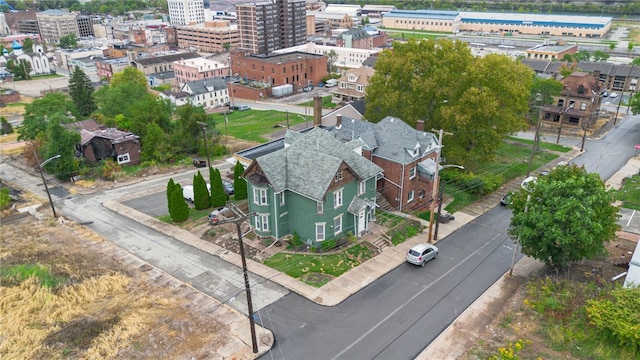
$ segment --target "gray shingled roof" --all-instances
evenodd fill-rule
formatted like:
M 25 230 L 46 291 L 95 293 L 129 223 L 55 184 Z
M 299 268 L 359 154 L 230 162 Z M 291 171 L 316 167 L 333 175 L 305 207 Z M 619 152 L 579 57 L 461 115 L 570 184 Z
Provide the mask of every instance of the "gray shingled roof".
M 318 128 L 314 128 L 284 149 L 255 159 L 276 193 L 287 189 L 317 201 L 322 200 L 340 166 L 344 162 L 360 180 L 368 179 L 382 172 L 381 168 L 355 152 L 325 130 Z
M 144 58 L 139 58 L 133 61 L 143 66 L 148 65 L 167 63 L 171 63 L 175 61 L 182 60 L 192 59 L 202 57 L 198 53 L 192 52 L 187 52 L 183 53 L 173 54 L 163 56 Z
M 437 144 L 437 140 L 434 134 L 429 132 L 419 131 L 411 127 L 400 119 L 387 116 L 379 122 L 375 124 L 360 120 L 354 119 L 343 119 L 341 128 L 334 128 L 332 132 L 336 138 L 342 141 L 348 141 L 358 138 L 365 142 L 367 148 L 372 151 L 374 155 L 402 164 L 406 164 L 410 163 L 427 152 L 434 150 Z M 418 144 L 419 148 L 419 153 L 413 157 L 412 153 Z
M 209 78 L 191 81 L 186 83 L 183 87 L 183 91 L 187 87 L 190 89 L 193 95 L 205 94 L 213 91 L 217 91 L 227 89 L 227 83 L 223 78 L 217 77 L 215 78 Z

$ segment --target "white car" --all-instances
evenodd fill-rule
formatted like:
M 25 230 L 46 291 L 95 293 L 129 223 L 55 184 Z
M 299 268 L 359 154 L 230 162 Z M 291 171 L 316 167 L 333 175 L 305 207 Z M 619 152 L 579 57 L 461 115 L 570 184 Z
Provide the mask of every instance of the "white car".
M 618 94 L 616 93 L 610 93 L 609 96 L 611 98 L 617 98 L 618 96 Z
M 432 245 L 428 244 L 417 244 L 409 250 L 406 256 L 406 261 L 412 264 L 417 265 L 424 266 L 429 260 L 438 258 L 438 248 Z

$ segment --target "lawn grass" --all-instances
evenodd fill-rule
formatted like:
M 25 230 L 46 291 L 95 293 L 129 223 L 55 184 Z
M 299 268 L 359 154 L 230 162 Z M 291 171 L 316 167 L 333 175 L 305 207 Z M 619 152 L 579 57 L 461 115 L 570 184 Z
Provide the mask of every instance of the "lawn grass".
M 337 107 L 337 104 L 333 103 L 332 100 L 332 95 L 329 95 L 322 97 L 322 107 L 325 108 L 333 108 Z M 309 100 L 296 105 L 301 106 L 313 107 L 313 100 L 311 99 Z
M 505 184 L 518 177 L 526 175 L 529 169 L 528 162 L 531 152 L 531 146 L 527 145 L 527 141 L 521 141 L 507 141 L 502 143 L 496 154 L 496 158 L 492 162 L 480 165 L 476 168 L 470 168 L 466 170 L 475 174 L 499 179 L 500 184 Z M 444 184 L 444 193 L 454 197 L 454 201 L 445 208 L 450 212 L 454 212 L 481 198 L 486 194 L 478 193 L 474 193 L 474 189 L 468 188 L 468 185 L 460 185 L 453 182 L 448 182 Z M 531 167 L 531 174 L 535 175 L 538 168 L 557 158 L 559 156 L 554 152 L 542 150 L 536 152 Z M 540 149 L 552 149 L 555 151 L 568 151 L 563 148 L 558 148 L 556 144 L 540 143 Z
M 544 142 L 540 142 L 539 144 L 539 148 L 547 150 L 565 153 L 570 151 L 571 147 L 566 146 L 562 145 Z M 510 141 L 515 141 L 532 146 L 533 144 L 533 140 L 524 139 L 512 137 L 508 137 Z
M 622 207 L 635 210 L 640 210 L 640 175 L 633 175 L 633 176 L 625 178 L 622 185 L 620 189 L 616 191 L 616 199 L 623 203 Z
M 179 223 L 174 222 L 169 214 L 159 216 L 157 219 L 168 224 L 175 225 L 181 227 L 185 227 L 188 225 L 190 226 L 193 221 L 196 221 L 204 217 L 210 215 L 208 214 L 216 208 L 214 207 L 202 210 L 197 210 L 191 207 L 189 209 L 189 216 L 187 220 L 183 222 Z
M 303 115 L 289 113 L 273 110 L 250 110 L 246 111 L 235 111 L 227 115 L 221 114 L 213 114 L 212 117 L 216 123 L 215 128 L 221 134 L 231 136 L 238 139 L 262 143 L 270 141 L 264 136 L 275 131 L 279 128 L 287 128 L 287 123 L 290 127 L 297 124 L 302 123 L 306 120 Z M 309 116 L 309 121 L 313 121 L 312 116 Z M 225 116 L 228 120 L 225 127 Z
M 62 283 L 66 281 L 67 279 L 52 274 L 49 268 L 39 264 L 20 264 L 5 268 L 0 268 L 0 278 L 2 278 L 6 286 L 8 282 L 16 281 L 21 282 L 33 277 L 37 278 L 41 285 L 41 286 L 53 289 L 57 288 Z
M 361 244 L 357 244 L 339 253 L 324 255 L 314 254 L 278 253 L 263 262 L 265 265 L 284 273 L 296 279 L 300 279 L 304 276 L 312 273 L 325 274 L 333 277 L 337 277 L 343 274 L 374 256 L 373 251 Z M 323 284 L 311 283 L 309 284 L 318 287 Z

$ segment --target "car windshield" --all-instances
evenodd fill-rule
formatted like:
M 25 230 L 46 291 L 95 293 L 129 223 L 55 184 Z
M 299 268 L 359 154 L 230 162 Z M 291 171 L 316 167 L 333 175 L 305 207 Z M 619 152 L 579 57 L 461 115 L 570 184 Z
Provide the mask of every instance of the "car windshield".
M 417 251 L 413 249 L 410 249 L 409 254 L 413 256 L 420 256 L 420 253 Z

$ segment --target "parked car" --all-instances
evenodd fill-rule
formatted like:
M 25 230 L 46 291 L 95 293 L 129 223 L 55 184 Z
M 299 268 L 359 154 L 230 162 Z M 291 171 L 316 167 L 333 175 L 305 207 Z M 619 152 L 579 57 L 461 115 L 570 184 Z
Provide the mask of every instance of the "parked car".
M 198 168 L 202 168 L 207 166 L 207 161 L 202 159 L 195 158 L 194 160 L 193 158 L 193 165 Z
M 438 256 L 438 248 L 432 245 L 428 244 L 417 244 L 409 250 L 406 256 L 406 261 L 412 264 L 417 265 L 424 266 L 426 262 L 432 259 L 436 259 Z
M 221 207 L 213 211 L 208 215 L 208 219 L 209 223 L 213 224 L 217 224 L 220 220 L 224 219 L 224 213 L 229 210 L 229 209 L 225 207 Z
M 309 91 L 313 90 L 314 86 L 311 84 L 307 84 L 309 85 L 304 86 L 302 90 L 306 92 L 311 92 Z
M 235 191 L 234 188 L 234 184 L 229 181 L 223 179 L 222 182 L 225 189 L 225 192 L 229 195 L 233 195 Z
M 616 93 L 610 93 L 609 96 L 611 98 L 617 98 L 618 96 L 618 94 Z
M 512 194 L 513 193 L 509 192 L 505 194 L 500 201 L 500 205 L 505 206 L 505 207 L 510 205 L 512 202 Z
M 330 79 L 326 81 L 325 86 L 328 87 L 333 87 L 337 85 L 338 83 L 336 79 Z
M 251 110 L 251 107 L 246 105 L 243 105 L 239 106 L 238 110 L 240 111 L 244 111 Z
M 605 90 L 604 89 L 601 93 L 603 97 L 608 97 L 609 95 L 608 91 Z

